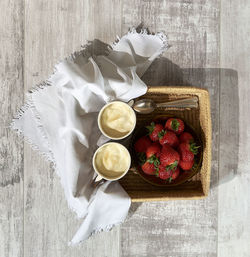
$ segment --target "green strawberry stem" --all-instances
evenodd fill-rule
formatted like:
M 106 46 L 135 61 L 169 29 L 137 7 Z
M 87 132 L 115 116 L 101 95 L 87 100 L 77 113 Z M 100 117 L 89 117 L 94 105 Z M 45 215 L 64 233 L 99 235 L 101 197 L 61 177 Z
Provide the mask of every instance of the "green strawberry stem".
M 178 161 L 176 161 L 170 165 L 169 164 L 166 168 L 167 172 L 168 170 L 172 170 L 172 171 L 176 170 L 176 169 L 178 165 Z
M 163 137 L 167 132 L 164 130 L 163 130 L 159 132 L 158 135 L 159 139 L 162 139 Z
M 155 127 L 155 123 L 154 122 L 150 122 L 152 123 L 148 126 L 146 126 L 146 129 L 148 129 L 148 133 L 149 135 L 153 132 Z
M 146 161 L 152 164 L 154 164 L 155 168 L 158 169 L 160 169 L 158 167 L 160 164 L 160 162 L 158 158 L 154 155 L 153 155 Z
M 175 119 L 173 119 L 171 123 L 171 128 L 175 131 L 177 131 L 179 127 L 180 123 Z
M 196 143 L 191 143 L 190 146 L 190 150 L 194 155 L 198 154 L 198 148 L 200 148 L 200 146 L 197 146 Z
M 155 174 L 158 178 L 159 176 L 159 167 L 156 167 L 156 171 Z

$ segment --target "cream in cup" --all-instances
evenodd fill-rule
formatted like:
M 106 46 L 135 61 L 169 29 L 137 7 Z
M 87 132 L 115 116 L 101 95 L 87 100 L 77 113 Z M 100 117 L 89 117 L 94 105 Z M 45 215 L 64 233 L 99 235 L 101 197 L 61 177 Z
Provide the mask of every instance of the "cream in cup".
M 96 180 L 100 180 L 100 178 L 105 178 L 103 179 L 114 181 L 112 180 L 117 180 L 123 177 L 128 171 L 130 167 L 131 163 L 131 159 L 130 154 L 126 147 L 118 143 L 112 142 L 103 145 L 97 149 L 93 157 L 92 161 L 94 169 L 99 176 Z
M 116 101 L 109 103 L 104 106 L 99 113 L 98 118 L 98 124 L 100 131 L 101 129 L 102 134 L 111 139 L 115 140 L 119 140 L 124 138 L 131 134 L 135 127 L 136 123 L 136 116 L 134 110 L 126 103 L 119 101 Z

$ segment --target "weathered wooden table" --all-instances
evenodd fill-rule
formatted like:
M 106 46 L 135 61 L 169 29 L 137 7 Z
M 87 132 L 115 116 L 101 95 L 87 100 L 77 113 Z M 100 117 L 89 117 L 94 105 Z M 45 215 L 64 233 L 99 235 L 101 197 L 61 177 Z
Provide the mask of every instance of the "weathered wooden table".
M 229 1 L 207 0 L 194 1 L 190 0 L 135 0 L 131 1 L 113 0 L 100 1 L 32 0 L 0 0 L 0 101 L 1 105 L 0 130 L 0 256 L 58 257 L 67 256 L 106 257 L 129 256 L 163 256 L 222 256 L 231 257 L 250 256 L 250 166 L 249 121 L 250 103 L 250 92 L 248 88 L 250 81 L 250 33 L 250 2 L 246 0 Z M 12 117 L 24 101 L 26 91 L 34 85 L 47 78 L 56 62 L 76 50 L 88 40 L 98 38 L 108 43 L 114 41 L 116 35 L 120 36 L 127 32 L 129 27 L 136 26 L 142 22 L 152 31 L 166 31 L 172 46 L 165 54 L 163 58 L 154 63 L 143 79 L 149 84 L 164 85 L 191 85 L 208 88 L 211 96 L 213 125 L 213 153 L 211 191 L 208 199 L 196 201 L 180 201 L 133 204 L 129 217 L 125 223 L 109 232 L 98 234 L 76 248 L 70 248 L 67 244 L 81 223 L 68 208 L 58 177 L 46 162 L 14 133 L 8 127 Z

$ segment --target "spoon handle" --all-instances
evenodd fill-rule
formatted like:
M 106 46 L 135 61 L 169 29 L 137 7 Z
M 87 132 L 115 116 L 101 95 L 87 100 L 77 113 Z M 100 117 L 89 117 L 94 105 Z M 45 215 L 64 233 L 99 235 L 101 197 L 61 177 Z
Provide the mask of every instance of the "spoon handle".
M 197 97 L 189 97 L 191 98 L 187 98 L 173 101 L 169 102 L 162 103 L 158 103 L 155 105 L 159 108 L 163 107 L 174 108 L 179 108 L 183 109 L 190 108 L 198 108 L 198 101 Z

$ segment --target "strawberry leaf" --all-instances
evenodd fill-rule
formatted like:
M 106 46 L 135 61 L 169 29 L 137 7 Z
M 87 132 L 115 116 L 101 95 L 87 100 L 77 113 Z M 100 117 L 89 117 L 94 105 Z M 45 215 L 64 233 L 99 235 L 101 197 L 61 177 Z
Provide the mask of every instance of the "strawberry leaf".
M 190 150 L 194 155 L 198 154 L 198 148 L 200 148 L 200 146 L 197 146 L 196 143 L 191 143 L 190 146 Z
M 155 171 L 156 169 L 155 174 L 158 178 L 159 176 L 159 167 L 155 167 Z
M 146 126 L 146 129 L 148 129 L 148 133 L 149 135 L 153 133 L 151 132 L 153 132 L 155 127 L 155 123 L 154 122 L 150 122 L 152 123 L 148 126 Z
M 171 123 L 171 127 L 174 131 L 178 131 L 178 130 L 180 123 L 175 119 L 173 119 Z
M 157 169 L 160 164 L 160 162 L 158 158 L 156 156 L 156 159 L 154 163 L 154 164 Z
M 166 166 L 166 168 L 165 168 L 168 172 L 170 170 L 175 171 L 178 165 L 178 161 L 176 161 L 170 165 Z
M 148 160 L 147 158 L 147 162 L 152 163 L 150 164 L 154 164 L 155 168 L 159 169 L 158 168 L 158 167 L 160 164 L 160 162 L 158 158 L 154 155 L 152 155 Z
M 163 130 L 159 132 L 158 135 L 159 139 L 162 139 L 163 137 L 167 132 L 164 130 Z

